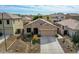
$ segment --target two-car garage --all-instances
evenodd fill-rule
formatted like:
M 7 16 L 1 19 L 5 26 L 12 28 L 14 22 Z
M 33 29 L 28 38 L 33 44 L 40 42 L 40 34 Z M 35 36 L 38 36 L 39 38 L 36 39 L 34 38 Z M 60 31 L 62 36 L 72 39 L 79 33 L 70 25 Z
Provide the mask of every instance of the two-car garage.
M 42 36 L 55 36 L 55 31 L 52 29 L 42 29 L 41 31 L 40 29 L 41 35 Z

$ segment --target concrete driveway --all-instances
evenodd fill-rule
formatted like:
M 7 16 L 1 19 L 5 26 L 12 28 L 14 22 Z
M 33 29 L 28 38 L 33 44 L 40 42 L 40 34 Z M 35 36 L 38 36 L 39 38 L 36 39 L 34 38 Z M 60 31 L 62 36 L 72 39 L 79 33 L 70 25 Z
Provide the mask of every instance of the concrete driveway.
M 41 44 L 40 45 L 41 51 L 39 52 L 44 53 L 64 53 L 64 52 L 59 43 L 56 37 L 49 37 L 43 36 L 45 37 L 41 37 L 40 42 Z

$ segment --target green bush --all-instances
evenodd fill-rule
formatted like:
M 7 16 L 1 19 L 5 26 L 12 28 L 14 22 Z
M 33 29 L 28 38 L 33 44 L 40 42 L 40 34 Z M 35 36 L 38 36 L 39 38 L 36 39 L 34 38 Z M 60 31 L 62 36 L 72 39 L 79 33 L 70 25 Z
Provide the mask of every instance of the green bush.
M 30 33 L 26 35 L 28 36 L 26 37 L 31 38 L 32 36 L 32 34 Z
M 37 43 L 40 44 L 40 39 L 39 40 L 38 38 Z
M 32 40 L 32 44 L 36 44 L 36 43 L 40 44 L 40 39 L 36 40 Z
M 32 40 L 32 44 L 36 44 L 36 40 Z
M 33 20 L 35 20 L 39 18 L 43 18 L 42 17 L 41 15 L 36 15 L 38 16 L 33 16 Z

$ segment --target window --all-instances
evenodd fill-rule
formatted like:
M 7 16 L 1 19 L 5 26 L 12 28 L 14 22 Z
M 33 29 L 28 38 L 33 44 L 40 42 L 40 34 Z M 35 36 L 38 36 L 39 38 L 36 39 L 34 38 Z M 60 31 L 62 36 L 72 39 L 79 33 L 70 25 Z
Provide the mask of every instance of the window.
M 17 29 L 15 34 L 20 34 L 21 33 L 21 29 Z
M 4 33 L 0 32 L 0 36 L 4 35 L 2 34 Z
M 38 34 L 38 28 L 34 28 L 34 32 L 33 30 L 34 34 Z
M 62 26 L 62 29 L 64 29 L 64 26 Z
M 27 32 L 31 32 L 31 28 L 27 28 Z
M 2 24 L 2 20 L 0 20 L 0 24 Z
M 8 25 L 10 23 L 8 19 L 7 22 Z

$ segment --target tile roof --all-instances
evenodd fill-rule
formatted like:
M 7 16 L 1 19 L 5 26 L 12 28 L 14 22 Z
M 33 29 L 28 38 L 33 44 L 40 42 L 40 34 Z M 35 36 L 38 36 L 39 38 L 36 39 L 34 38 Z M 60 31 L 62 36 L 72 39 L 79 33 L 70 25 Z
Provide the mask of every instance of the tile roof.
M 79 30 L 79 21 L 78 21 L 74 19 L 67 19 L 63 20 L 59 22 L 56 23 L 58 24 L 62 24 L 60 25 L 67 26 L 69 28 L 76 30 Z
M 69 13 L 71 14 L 67 14 L 65 15 L 75 16 L 79 16 L 79 14 L 75 13 Z
M 21 19 L 29 21 L 30 20 L 31 22 L 32 18 L 30 17 L 26 16 Z
M 17 15 L 8 13 L 5 13 L 0 13 L 0 19 L 2 19 L 2 14 L 3 14 L 3 19 L 11 19 L 22 18 Z
M 25 25 L 29 25 L 37 21 L 41 21 L 38 23 L 41 23 L 46 22 L 43 24 L 47 23 L 51 25 L 55 26 L 55 25 L 48 21 L 44 19 L 38 18 L 38 19 L 31 22 Z
M 64 16 L 64 14 L 53 14 L 49 15 L 54 17 L 57 16 Z

